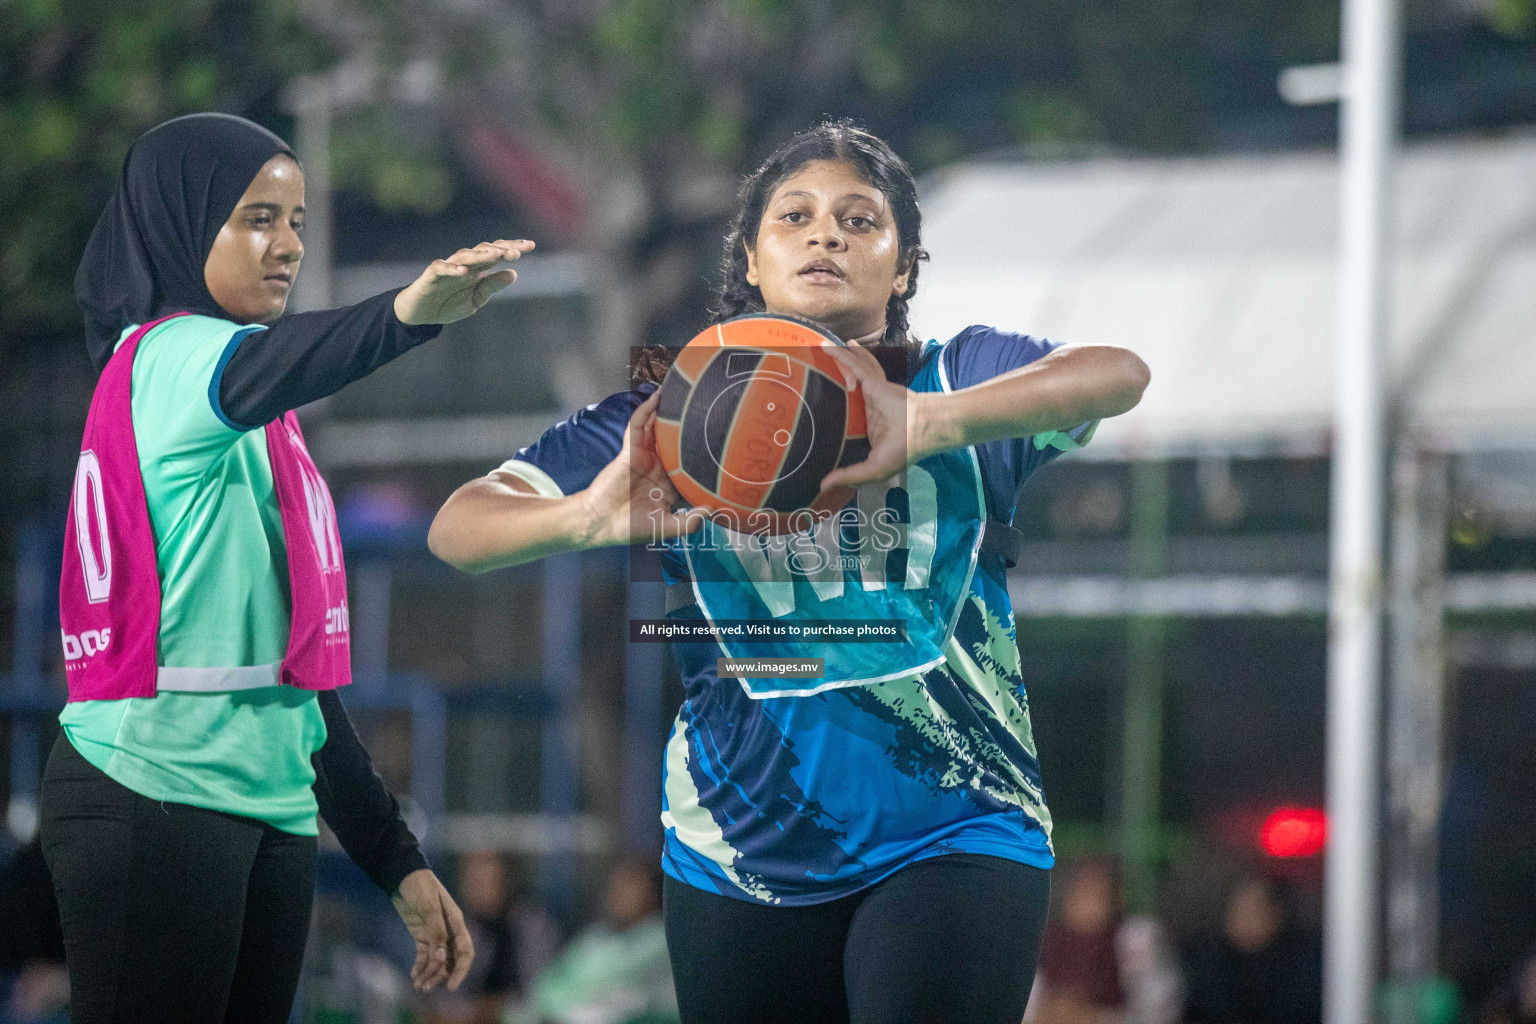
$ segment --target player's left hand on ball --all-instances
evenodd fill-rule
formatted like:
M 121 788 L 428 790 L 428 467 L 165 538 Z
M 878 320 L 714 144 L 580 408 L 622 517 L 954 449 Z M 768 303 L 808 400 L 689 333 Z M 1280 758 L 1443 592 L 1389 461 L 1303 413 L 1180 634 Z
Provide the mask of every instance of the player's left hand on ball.
M 447 258 L 433 261 L 414 282 L 399 293 L 394 300 L 394 310 L 398 319 L 407 325 L 446 324 L 462 319 L 478 311 L 495 293 L 516 280 L 516 272 L 510 268 L 496 269 L 502 264 L 516 260 L 536 246 L 531 240 L 499 240 L 460 250 Z
M 415 942 L 416 959 L 411 971 L 412 983 L 420 991 L 430 991 L 445 980 L 450 990 L 456 990 L 467 974 L 474 957 L 473 944 L 459 907 L 431 870 L 419 869 L 406 876 L 392 896 L 392 902 Z
M 851 389 L 862 390 L 871 454 L 863 461 L 835 469 L 824 477 L 821 484 L 823 491 L 838 486 L 855 487 L 862 483 L 886 479 L 902 471 L 909 463 L 909 453 L 914 451 L 915 423 L 919 409 L 919 397 L 907 388 L 886 379 L 883 368 L 873 354 L 857 342 L 850 342 L 846 347 L 827 342 L 823 347 L 842 367 L 845 381 Z

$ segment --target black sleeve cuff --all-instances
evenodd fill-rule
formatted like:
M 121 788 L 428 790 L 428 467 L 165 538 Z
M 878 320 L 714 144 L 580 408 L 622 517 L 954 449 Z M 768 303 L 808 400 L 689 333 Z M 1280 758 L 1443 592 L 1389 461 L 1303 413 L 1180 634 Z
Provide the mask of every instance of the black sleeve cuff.
M 445 325 L 437 324 L 407 325 L 397 317 L 394 311 L 394 298 L 406 288 L 400 287 L 382 294 L 388 296 L 389 321 L 393 328 L 399 330 L 413 343 L 412 347 L 436 338 L 441 332 Z
M 424 854 L 417 848 L 401 851 L 390 860 L 376 867 L 370 875 L 371 880 L 386 894 L 393 896 L 404 878 L 417 870 L 430 869 L 430 865 Z

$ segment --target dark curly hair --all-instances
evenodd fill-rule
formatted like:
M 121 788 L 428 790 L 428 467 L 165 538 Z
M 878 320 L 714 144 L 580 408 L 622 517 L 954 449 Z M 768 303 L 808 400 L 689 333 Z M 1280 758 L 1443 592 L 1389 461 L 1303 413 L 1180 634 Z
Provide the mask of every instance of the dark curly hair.
M 886 331 L 874 351 L 890 379 L 908 382 L 915 371 L 920 343 L 909 331 L 908 304 L 917 289 L 918 263 L 929 258 L 921 243 L 921 214 L 917 200 L 915 179 L 906 163 L 885 142 L 849 119 L 827 120 L 793 137 L 746 178 L 738 194 L 737 210 L 725 240 L 722 264 L 722 283 L 711 310 L 711 325 L 744 314 L 764 311 L 765 305 L 760 290 L 747 282 L 746 242 L 755 242 L 765 207 L 779 185 L 809 163 L 823 159 L 851 164 L 865 182 L 884 194 L 894 214 L 898 237 L 898 268 L 910 273 L 904 294 L 891 296 L 886 309 Z M 640 351 L 633 374 L 635 382 L 661 383 L 678 349 L 654 346 Z

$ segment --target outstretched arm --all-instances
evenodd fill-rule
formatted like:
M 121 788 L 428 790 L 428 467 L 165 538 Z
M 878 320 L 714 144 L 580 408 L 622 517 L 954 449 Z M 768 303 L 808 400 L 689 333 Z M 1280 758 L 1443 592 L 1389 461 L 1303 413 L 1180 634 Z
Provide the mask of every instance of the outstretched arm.
M 940 451 L 1002 439 L 1070 429 L 1084 423 L 1121 414 L 1136 406 L 1151 378 L 1146 364 L 1130 350 L 1111 346 L 1066 346 L 1025 366 L 951 393 L 917 393 L 887 380 L 875 356 L 855 343 L 845 347 L 828 344 L 827 349 L 844 369 L 845 377 L 863 391 L 871 445 L 870 456 L 863 462 L 832 471 L 824 479 L 822 488 L 888 478 L 913 462 Z
M 920 395 L 914 442 L 918 459 L 937 451 L 1001 439 L 1070 429 L 1087 422 L 1119 415 L 1136 407 L 1150 380 L 1150 370 L 1138 356 L 1124 348 L 1100 345 L 1063 347 L 1033 363 L 956 392 Z
M 486 242 L 433 263 L 410 285 L 343 308 L 287 315 L 268 328 L 239 333 L 216 381 L 219 409 L 226 422 L 248 429 L 266 424 L 289 410 L 330 395 L 438 335 L 442 325 L 471 315 L 516 278 L 513 269 L 497 267 L 534 248 L 531 241 Z
M 438 512 L 428 533 L 428 548 L 436 557 L 466 572 L 479 573 L 532 561 L 559 553 L 591 547 L 591 531 L 581 494 L 557 497 L 538 494 L 531 485 L 506 470 L 499 469 L 459 486 Z

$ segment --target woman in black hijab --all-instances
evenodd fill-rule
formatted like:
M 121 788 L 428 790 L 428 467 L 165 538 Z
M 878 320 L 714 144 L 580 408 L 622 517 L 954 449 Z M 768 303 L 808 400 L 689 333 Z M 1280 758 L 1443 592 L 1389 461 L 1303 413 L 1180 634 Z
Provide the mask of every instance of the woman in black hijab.
M 295 159 L 289 147 L 273 133 L 243 118 L 222 114 L 196 114 L 167 121 L 136 142 L 125 161 L 122 175 L 88 242 L 75 279 L 75 294 L 85 313 L 87 348 L 98 372 L 104 367 L 125 325 L 145 323 L 172 312 L 187 311 L 225 319 L 227 314 L 209 292 L 205 280 L 205 265 L 218 233 L 253 179 L 269 160 L 280 155 Z
M 533 247 L 526 240 L 488 242 L 433 262 L 413 284 L 342 309 L 282 317 L 302 254 L 303 174 L 287 145 L 266 129 L 228 114 L 198 114 L 169 121 L 136 140 L 125 160 L 121 178 L 89 241 L 75 281 L 93 363 L 131 374 L 130 422 L 154 544 L 161 600 L 152 696 L 71 693 L 44 779 L 42 841 L 57 894 L 70 974 L 74 1022 L 287 1021 L 301 966 L 313 893 L 318 812 L 353 859 L 391 897 L 417 944 L 416 986 L 457 988 L 474 954 L 460 911 L 431 870 L 356 735 L 334 689 L 288 686 L 290 611 L 297 626 L 267 427 L 298 406 L 335 392 L 474 312 L 516 276 L 505 264 Z M 344 603 L 335 622 L 327 611 L 325 634 L 346 630 Z M 80 640 L 65 630 L 66 659 L 80 659 Z M 109 420 L 102 384 L 91 411 Z M 123 501 L 96 484 L 96 502 Z

